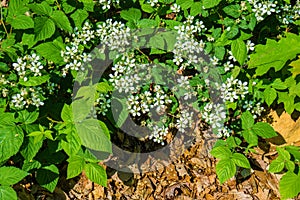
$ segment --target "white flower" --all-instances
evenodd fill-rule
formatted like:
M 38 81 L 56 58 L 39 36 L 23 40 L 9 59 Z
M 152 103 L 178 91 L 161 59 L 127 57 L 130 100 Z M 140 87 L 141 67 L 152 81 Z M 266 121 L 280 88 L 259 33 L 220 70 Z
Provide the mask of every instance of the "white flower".
M 175 3 L 173 4 L 172 4 L 170 8 L 171 8 L 171 10 L 175 13 L 179 13 L 181 8 L 180 5 L 179 5 Z

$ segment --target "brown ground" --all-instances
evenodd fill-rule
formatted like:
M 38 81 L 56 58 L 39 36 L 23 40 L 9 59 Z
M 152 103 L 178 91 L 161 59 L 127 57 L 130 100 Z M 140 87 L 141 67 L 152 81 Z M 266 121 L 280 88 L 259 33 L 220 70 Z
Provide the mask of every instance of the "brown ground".
M 149 200 L 182 199 L 204 199 L 211 200 L 224 199 L 231 200 L 235 199 L 240 200 L 273 200 L 280 199 L 278 185 L 281 175 L 267 174 L 266 169 L 269 164 L 276 156 L 275 145 L 270 144 L 269 152 L 262 151 L 264 144 L 260 145 L 262 148 L 256 148 L 257 153 L 250 154 L 250 159 L 253 170 L 249 171 L 240 171 L 237 177 L 232 179 L 221 186 L 216 176 L 215 169 L 216 160 L 208 154 L 214 143 L 215 139 L 205 132 L 196 131 L 197 138 L 193 146 L 187 150 L 177 159 L 165 168 L 163 163 L 153 163 L 153 167 L 157 167 L 158 171 L 141 174 L 129 174 L 108 170 L 109 179 L 107 188 L 105 188 L 89 181 L 84 174 L 77 178 L 67 181 L 61 180 L 53 195 L 36 185 L 27 185 L 27 190 L 25 185 L 19 185 L 15 186 L 21 200 L 34 199 L 61 200 L 69 199 L 76 200 L 116 199 L 133 200 L 141 200 L 145 199 Z M 275 129 L 281 131 L 280 127 L 285 127 L 283 134 L 283 138 L 287 138 L 286 141 L 290 142 L 288 138 L 300 136 L 298 128 L 300 121 L 294 122 L 286 113 L 281 113 L 279 118 L 277 114 L 273 113 L 273 122 Z M 293 140 L 297 145 L 297 140 Z M 300 194 L 299 197 L 294 199 L 300 199 Z

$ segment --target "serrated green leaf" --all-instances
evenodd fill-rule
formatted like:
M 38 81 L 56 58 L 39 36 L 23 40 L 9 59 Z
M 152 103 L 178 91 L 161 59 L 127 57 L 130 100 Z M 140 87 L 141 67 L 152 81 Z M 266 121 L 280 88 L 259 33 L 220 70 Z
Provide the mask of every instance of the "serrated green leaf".
M 6 72 L 10 70 L 9 66 L 5 63 L 4 62 L 0 62 L 0 71 L 2 72 Z
M 25 160 L 23 164 L 22 169 L 23 170 L 28 172 L 34 169 L 38 169 L 42 166 L 41 163 L 35 160 L 29 160 L 31 161 Z
M 287 86 L 278 78 L 277 79 L 276 78 L 272 84 L 270 85 L 277 90 L 283 90 L 287 89 Z
M 222 146 L 217 146 L 219 147 L 215 147 L 211 150 L 210 154 L 217 158 L 222 159 L 226 159 L 231 157 L 232 153 L 228 147 Z
M 98 120 L 94 119 L 87 119 L 77 123 L 75 125 L 79 136 L 81 140 L 83 145 L 91 149 L 98 151 L 108 152 L 111 153 L 112 151 L 111 143 L 108 137 L 107 138 L 108 132 L 107 134 L 108 129 L 105 127 L 101 126 Z
M 289 70 L 292 72 L 293 76 L 294 77 L 295 77 L 300 74 L 300 57 L 299 55 L 298 59 L 290 63 L 289 66 L 293 67 Z
M 283 157 L 279 156 L 274 160 L 273 160 L 269 166 L 269 167 L 268 171 L 272 173 L 276 173 L 280 172 L 284 169 L 284 165 L 285 165 Z
M 234 25 L 234 26 L 231 27 L 229 31 L 226 31 L 226 36 L 228 39 L 232 39 L 236 36 L 237 36 L 239 32 L 239 28 L 238 27 Z
M 288 114 L 292 114 L 292 112 L 293 112 L 295 108 L 294 105 L 295 105 L 294 103 L 295 95 L 290 95 L 286 92 L 279 92 L 278 95 L 278 103 L 283 103 L 285 109 Z
M 254 123 L 254 119 L 252 113 L 251 115 L 250 111 L 248 111 L 244 112 L 241 116 L 242 126 L 242 128 L 245 130 L 250 128 L 253 127 Z
M 290 158 L 290 153 L 286 150 L 285 149 L 280 147 L 276 147 L 277 153 L 278 151 L 279 156 L 281 156 L 285 161 L 290 160 L 291 156 Z
M 223 11 L 228 15 L 232 17 L 237 18 L 241 15 L 241 10 L 240 12 L 241 8 L 240 10 L 240 5 L 234 4 L 236 5 L 230 5 L 223 8 Z
M 15 184 L 19 182 L 28 175 L 28 173 L 18 168 L 14 167 L 0 167 L 0 185 L 5 186 L 10 186 Z
M 265 100 L 269 107 L 272 103 L 273 103 L 277 96 L 276 90 L 274 88 L 268 87 L 264 90 L 264 96 Z
M 55 23 L 58 27 L 64 30 L 69 32 L 70 34 L 72 31 L 72 27 L 67 16 L 61 11 L 59 10 L 55 10 L 57 11 L 54 11 L 52 15 L 50 17 Z
M 64 122 L 70 122 L 72 123 L 74 119 L 73 120 L 73 115 L 72 106 L 70 105 L 65 104 L 63 108 L 61 113 L 61 117 Z
M 229 159 L 221 159 L 216 165 L 216 172 L 221 184 L 223 183 L 234 176 L 236 172 L 236 168 L 235 164 L 232 160 L 228 158 Z
M 82 157 L 78 156 L 74 155 L 76 156 L 72 156 L 67 160 L 69 164 L 68 163 L 67 172 L 67 179 L 68 179 L 78 176 L 84 169 L 85 164 L 85 160 Z
M 66 133 L 66 138 L 63 140 L 61 140 L 61 145 L 63 149 L 69 157 L 70 156 L 75 155 L 80 150 L 81 146 L 81 142 L 80 138 L 77 133 L 77 131 L 74 125 L 72 124 L 68 124 L 70 125 L 67 125 L 65 130 L 64 131 L 65 135 Z
M 186 9 L 190 8 L 194 2 L 194 0 L 176 0 L 176 2 L 179 6 L 180 4 L 181 9 L 185 10 Z
M 126 19 L 124 20 L 136 22 L 140 19 L 141 19 L 142 15 L 141 11 L 139 9 L 133 8 L 131 8 L 127 10 L 122 10 L 120 14 L 121 18 Z
M 48 43 L 43 43 L 39 45 L 36 47 L 35 48 L 38 54 L 39 54 L 48 60 L 54 62 L 56 64 L 61 65 L 59 64 L 64 64 L 64 61 L 61 55 L 61 51 L 62 49 L 57 45 L 56 45 L 52 42 L 46 42 Z
M 278 43 L 277 41 L 268 39 L 266 45 L 257 45 L 254 53 L 250 55 L 249 68 L 256 68 L 256 73 L 259 77 L 260 76 L 268 72 L 272 67 L 277 71 L 278 71 L 283 68 L 287 61 L 293 59 L 297 56 L 296 55 L 300 53 L 300 46 L 298 45 L 292 45 L 292 46 L 289 44 L 299 44 L 300 42 L 300 36 L 290 33 L 286 33 L 286 38 L 282 38 Z M 278 49 L 282 49 L 279 52 Z
M 241 65 L 243 65 L 247 57 L 247 50 L 246 45 L 243 40 L 239 39 L 235 40 L 231 43 L 231 50 L 233 55 L 239 63 Z
M 34 28 L 34 22 L 32 18 L 28 16 L 23 15 L 19 15 L 14 18 L 14 19 L 11 23 L 12 27 L 15 29 L 25 29 Z
M 252 127 L 252 131 L 257 135 L 261 136 L 263 138 L 271 138 L 277 136 L 277 134 L 274 129 L 271 125 L 265 122 L 259 122 L 257 123 Z
M 213 8 L 214 7 L 218 5 L 221 1 L 222 0 L 203 0 L 203 5 L 205 9 Z
M 25 124 L 30 124 L 36 121 L 39 115 L 40 114 L 36 111 L 30 112 L 26 110 L 23 110 L 18 112 L 17 122 L 21 122 Z
M 221 46 L 216 46 L 214 49 L 215 53 L 215 58 L 216 56 L 219 60 L 223 60 L 225 53 L 225 48 Z
M 103 186 L 107 186 L 107 177 L 106 172 L 103 167 L 95 163 L 89 163 L 84 166 L 84 170 L 86 174 L 86 175 L 91 181 Z
M 43 144 L 43 140 L 38 139 L 37 141 L 35 137 L 29 137 L 27 138 L 29 139 L 25 140 L 25 144 L 26 144 L 22 150 L 20 151 L 21 155 L 25 158 L 25 160 L 29 161 L 33 159 L 38 152 L 42 146 Z
M 29 7 L 31 10 L 37 14 L 42 15 L 50 16 L 52 13 L 52 8 L 48 3 L 44 1 L 45 2 L 43 2 L 39 4 L 38 3 L 30 4 Z
M 17 194 L 14 189 L 8 186 L 0 186 L 0 199 L 3 200 L 16 200 L 18 199 Z
M 51 37 L 54 34 L 55 30 L 55 25 L 53 21 L 47 17 L 36 17 L 34 20 L 34 26 L 35 40 L 37 41 L 44 40 Z
M 285 166 L 288 171 L 293 172 L 295 169 L 295 163 L 293 161 L 289 160 L 285 162 Z
M 36 179 L 39 184 L 40 185 L 45 188 L 51 192 L 53 192 L 55 189 L 58 182 L 59 176 L 59 172 L 58 168 L 54 165 L 49 165 L 37 170 L 37 172 Z
M 1 118 L 0 127 L 0 133 L 1 131 L 0 138 L 0 150 L 1 154 L 0 155 L 0 162 L 2 162 L 6 160 L 17 153 L 19 150 L 23 142 L 24 135 L 22 129 L 19 127 L 14 125 L 14 123 L 6 123 L 4 120 L 6 119 Z
M 28 86 L 28 87 L 31 86 L 37 86 L 42 84 L 46 82 L 50 79 L 50 75 L 45 75 L 43 76 L 29 77 L 27 81 L 25 81 L 21 79 L 19 82 L 21 85 Z
M 247 142 L 251 145 L 252 145 L 256 146 L 258 143 L 258 136 L 251 130 L 244 130 L 243 132 L 242 130 L 242 135 L 246 141 Z
M 191 6 L 190 10 L 190 14 L 191 16 L 195 16 L 201 13 L 203 9 L 202 6 L 203 6 L 202 2 L 194 2 Z
M 111 121 L 114 121 L 117 127 L 121 128 L 122 126 L 125 122 L 129 115 L 129 112 L 127 108 L 127 101 L 124 97 L 124 99 L 112 98 L 111 104 L 113 105 L 112 108 L 112 113 L 113 115 Z
M 237 166 L 245 168 L 249 168 L 247 169 L 251 168 L 249 161 L 243 154 L 239 153 L 234 153 L 232 156 L 231 160 L 232 158 L 232 160 Z
M 299 194 L 300 192 L 300 176 L 295 174 L 296 173 L 291 172 L 287 172 L 281 179 L 279 184 L 279 188 L 280 194 L 282 199 L 292 198 Z
M 77 26 L 80 30 L 82 27 L 83 22 L 87 19 L 88 15 L 88 12 L 84 10 L 81 9 L 77 9 L 75 12 L 70 15 L 74 22 L 76 28 Z

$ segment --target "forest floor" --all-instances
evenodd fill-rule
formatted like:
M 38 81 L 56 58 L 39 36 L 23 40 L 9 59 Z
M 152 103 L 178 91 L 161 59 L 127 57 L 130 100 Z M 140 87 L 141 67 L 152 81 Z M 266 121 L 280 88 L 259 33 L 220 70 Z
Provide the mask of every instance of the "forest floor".
M 279 186 L 280 174 L 270 174 L 266 170 L 271 161 L 277 156 L 275 150 L 276 145 L 295 144 L 300 146 L 300 119 L 294 120 L 286 113 L 277 111 L 271 113 L 272 124 L 276 131 L 280 133 L 280 136 L 272 141 L 265 141 L 255 148 L 256 152 L 249 155 L 249 159 L 253 170 L 244 171 L 240 171 L 237 177 L 231 179 L 223 184 L 218 181 L 215 170 L 216 160 L 209 153 L 216 139 L 210 135 L 205 131 L 195 130 L 196 139 L 191 147 L 167 166 L 159 162 L 153 163 L 153 167 L 157 168 L 157 170 L 146 173 L 133 174 L 107 169 L 108 175 L 108 183 L 107 187 L 103 187 L 89 181 L 84 174 L 79 177 L 69 180 L 60 180 L 58 186 L 52 194 L 32 183 L 15 185 L 15 187 L 21 200 L 41 199 L 50 200 L 96 200 L 100 199 L 149 200 L 165 200 L 170 199 L 191 200 L 189 199 L 226 200 L 275 200 L 280 199 Z M 300 199 L 300 194 L 299 197 L 294 199 Z

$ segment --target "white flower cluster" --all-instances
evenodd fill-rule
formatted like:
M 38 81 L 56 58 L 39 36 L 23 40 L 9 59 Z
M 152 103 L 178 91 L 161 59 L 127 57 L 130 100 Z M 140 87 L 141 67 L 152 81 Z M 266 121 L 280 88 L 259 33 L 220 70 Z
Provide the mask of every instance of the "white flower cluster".
M 169 130 L 169 128 L 167 127 L 162 126 L 164 125 L 158 126 L 160 125 L 152 125 L 150 129 L 152 130 L 152 134 L 149 137 L 149 139 L 155 141 L 153 142 L 160 143 L 162 145 L 164 145 L 164 137 L 168 134 Z
M 66 63 L 67 63 L 63 69 L 62 70 L 62 76 L 65 77 L 69 70 L 74 70 L 76 71 L 85 70 L 84 65 L 87 62 L 91 61 L 91 55 L 84 52 L 83 53 L 83 48 L 79 48 L 80 44 L 87 44 L 87 42 L 91 41 L 95 38 L 95 34 L 93 29 L 92 31 L 92 26 L 87 22 L 85 22 L 82 28 L 83 29 L 79 31 L 76 27 L 75 32 L 72 36 L 73 40 L 71 41 L 69 46 L 66 46 L 66 49 L 61 51 L 61 55 Z
M 248 94 L 249 93 L 248 88 L 248 83 L 246 82 L 242 82 L 242 81 L 237 79 L 233 79 L 233 77 L 231 77 L 226 79 L 226 81 L 220 85 L 217 83 L 216 82 L 217 91 L 218 89 L 221 93 L 221 94 L 220 98 L 224 100 L 225 101 L 234 102 L 239 99 L 244 99 L 246 94 Z
M 277 8 L 277 1 L 270 0 L 266 1 L 254 0 L 248 0 L 248 1 L 253 7 L 252 11 L 254 12 L 256 17 L 257 21 L 262 21 L 267 15 L 271 15 L 272 13 L 276 13 L 280 12 L 279 8 Z
M 40 87 L 30 87 L 28 88 L 22 88 L 20 92 L 16 94 L 12 95 L 12 99 L 10 103 L 10 106 L 15 109 L 23 109 L 24 107 L 27 108 L 31 105 L 36 106 L 36 107 L 43 106 L 44 104 L 43 100 L 45 99 L 43 95 L 44 95 L 43 89 Z
M 119 93 L 125 92 L 126 93 L 131 93 L 136 92 L 140 89 L 141 85 L 141 82 L 142 78 L 140 77 L 146 76 L 147 69 L 147 65 L 143 64 L 136 64 L 136 60 L 134 58 L 133 54 L 127 53 L 129 54 L 124 54 L 121 58 L 112 68 L 113 72 L 109 75 L 110 77 L 109 81 L 111 82 L 114 87 L 114 89 L 118 90 Z
M 202 21 L 196 21 L 194 24 L 194 17 L 192 16 L 188 16 L 186 21 L 182 25 L 174 27 L 177 31 L 178 33 L 178 37 L 176 38 L 176 42 L 174 46 L 174 51 L 173 49 L 174 57 L 173 61 L 176 65 L 180 66 L 181 65 L 180 69 L 182 70 L 186 68 L 188 66 L 193 63 L 196 64 L 203 61 L 203 58 L 198 53 L 202 52 L 205 46 L 205 44 L 201 39 L 199 42 L 195 39 L 194 34 L 196 34 L 201 35 L 206 29 L 206 28 Z M 185 58 L 186 62 L 183 62 Z
M 226 120 L 226 112 L 225 105 L 218 103 L 216 103 L 210 102 L 206 104 L 202 113 L 202 117 L 206 122 L 212 126 L 213 131 L 217 133 L 219 135 L 223 133 L 224 131 L 224 123 Z M 225 134 L 224 136 L 226 136 Z
M 191 127 L 193 120 L 194 113 L 193 112 L 188 110 L 187 108 L 186 110 L 182 110 L 179 115 L 179 117 L 175 125 L 175 127 L 179 130 L 177 131 L 184 132 L 186 128 Z
M 102 114 L 104 117 L 108 111 L 108 109 L 112 106 L 110 105 L 111 101 L 110 96 L 107 94 L 101 94 L 103 93 L 99 94 L 99 96 L 96 100 L 95 104 L 96 110 L 96 114 Z
M 266 110 L 265 109 L 261 104 L 260 102 L 249 101 L 245 101 L 244 105 L 243 103 L 243 108 L 246 110 L 250 111 L 253 115 L 254 118 L 256 118 L 260 116 L 261 116 L 262 112 Z
M 103 51 L 105 47 L 108 47 L 110 51 L 111 50 L 115 50 L 119 52 L 120 53 L 125 52 L 130 43 L 131 33 L 130 28 L 125 26 L 126 25 L 121 22 L 117 22 L 117 21 L 113 22 L 112 19 L 107 19 L 106 21 L 102 23 L 97 26 L 96 35 L 100 40 L 100 44 L 103 45 Z
M 12 64 L 12 65 L 17 72 L 19 76 L 19 78 L 25 80 L 23 81 L 27 81 L 29 76 L 41 76 L 42 74 L 41 70 L 45 67 L 43 66 L 42 62 L 42 59 L 37 54 L 33 53 L 32 55 L 26 55 L 22 58 L 18 57 L 17 62 Z
M 170 8 L 174 13 L 178 13 L 182 10 L 181 9 L 180 5 L 179 5 L 175 3 L 171 5 Z
M 99 0 L 100 5 L 102 5 L 102 9 L 104 10 L 109 9 L 111 8 L 111 4 L 113 4 L 118 5 L 120 2 L 120 0 Z
M 157 113 L 164 113 L 166 110 L 168 104 L 172 103 L 172 101 L 171 101 L 166 93 L 160 85 L 155 85 L 154 88 L 153 92 L 149 91 L 146 91 L 142 93 L 135 95 L 130 95 L 127 102 L 128 104 L 128 109 L 130 114 L 134 117 L 138 117 L 151 111 L 149 110 L 151 109 L 155 109 Z
M 184 93 L 183 95 L 183 99 L 186 101 L 191 99 L 197 95 L 197 91 L 193 90 L 189 82 L 189 80 L 188 76 L 180 76 L 177 80 L 176 85 L 173 86 L 172 91 L 173 92 L 176 94 L 179 93 Z M 177 95 L 180 96 L 182 95 Z

